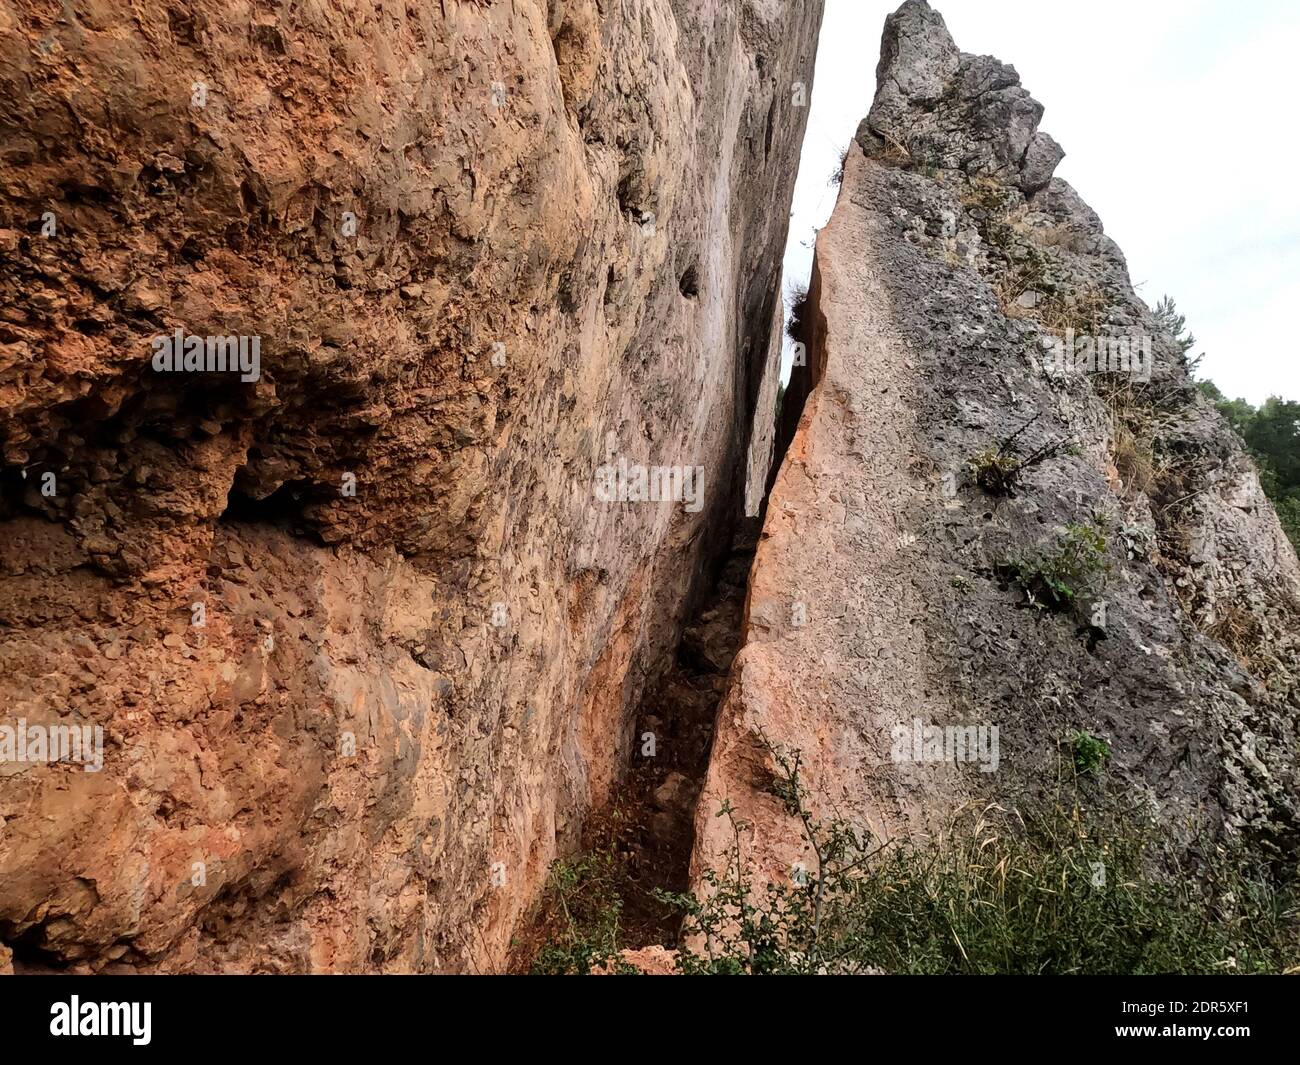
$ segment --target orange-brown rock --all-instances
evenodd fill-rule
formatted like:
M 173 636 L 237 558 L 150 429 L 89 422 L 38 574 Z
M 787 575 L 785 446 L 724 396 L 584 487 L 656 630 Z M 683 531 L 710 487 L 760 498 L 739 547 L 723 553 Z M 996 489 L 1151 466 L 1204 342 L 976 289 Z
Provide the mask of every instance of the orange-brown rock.
M 0 935 L 18 966 L 177 971 L 479 971 L 500 967 L 515 923 L 623 766 L 639 691 L 673 645 L 705 564 L 729 544 L 729 518 L 764 479 L 771 435 L 781 254 L 807 98 L 820 1 L 520 0 L 281 6 L 16 1 L 0 7 L 0 706 L 4 721 L 103 727 L 103 770 L 15 761 L 0 765 Z M 703 467 L 703 505 L 604 503 L 592 496 L 596 467 L 622 456 L 634 464 Z M 259 374 L 157 372 L 151 341 L 175 333 L 259 338 Z
M 675 952 L 667 950 L 661 946 L 653 946 L 636 950 L 624 950 L 619 957 L 620 962 L 636 969 L 640 974 L 653 976 L 666 975 L 675 975 Z

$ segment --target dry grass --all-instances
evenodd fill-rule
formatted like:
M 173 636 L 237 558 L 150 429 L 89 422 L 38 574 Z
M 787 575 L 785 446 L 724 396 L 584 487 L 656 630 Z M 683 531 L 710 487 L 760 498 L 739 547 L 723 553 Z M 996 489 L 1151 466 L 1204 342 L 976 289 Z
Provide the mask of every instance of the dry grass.
M 1009 495 L 1013 490 L 1022 467 L 1021 460 L 1014 455 L 997 450 L 989 449 L 970 459 L 967 464 L 970 473 L 979 487 L 993 495 Z
M 1260 620 L 1252 611 L 1235 603 L 1230 603 L 1217 609 L 1218 619 L 1206 629 L 1206 634 L 1221 643 L 1231 651 L 1247 671 L 1258 677 L 1265 677 L 1269 671 L 1266 654 L 1267 648 L 1266 634 Z
M 1040 257 L 1032 256 L 1028 259 L 1014 263 L 1001 272 L 994 286 L 994 290 L 1004 315 L 1011 318 L 1038 317 L 1037 309 L 1032 311 L 1020 305 L 1018 301 L 1023 294 L 1031 290 L 1040 291 L 1045 281 L 1044 263 Z
M 1110 445 L 1111 459 L 1119 477 L 1126 495 L 1149 494 L 1160 479 L 1161 469 L 1155 458 L 1153 441 L 1148 437 L 1138 437 L 1126 424 L 1116 424 Z
M 962 205 L 968 209 L 978 207 L 992 214 L 1004 208 L 1007 196 L 1007 187 L 989 176 L 980 176 L 973 179 L 961 199 Z
M 1094 336 L 1101 332 L 1106 312 L 1110 302 L 1102 289 L 1094 283 L 1090 283 L 1081 289 L 1071 293 L 1055 292 L 1048 294 L 1035 310 L 1046 329 L 1062 337 L 1068 329 L 1073 329 L 1076 334 Z
M 1075 255 L 1083 252 L 1086 240 L 1085 236 L 1072 227 L 1061 225 L 1053 225 L 1033 228 L 1033 234 L 1040 244 L 1046 247 L 1060 248 Z
M 878 134 L 885 140 L 887 147 L 877 158 L 890 165 L 902 167 L 910 164 L 913 160 L 911 154 L 903 144 L 886 132 Z
M 1155 502 L 1163 495 L 1168 501 L 1183 501 L 1184 491 L 1169 491 L 1178 487 L 1175 483 L 1176 464 L 1172 459 L 1159 455 L 1155 442 L 1171 428 L 1176 416 L 1159 412 L 1150 403 L 1148 386 L 1123 374 L 1097 374 L 1094 379 L 1094 389 L 1107 406 L 1113 427 L 1110 449 L 1111 457 L 1127 496 L 1145 494 Z

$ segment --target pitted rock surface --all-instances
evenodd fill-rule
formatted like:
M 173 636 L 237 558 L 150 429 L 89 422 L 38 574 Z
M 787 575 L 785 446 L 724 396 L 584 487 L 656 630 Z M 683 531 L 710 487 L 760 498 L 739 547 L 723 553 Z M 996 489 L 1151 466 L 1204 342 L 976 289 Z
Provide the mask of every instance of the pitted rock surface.
M 6 719 L 102 726 L 104 770 L 16 763 L 0 767 L 0 937 L 21 967 L 186 971 L 476 971 L 501 967 L 513 928 L 624 764 L 641 688 L 667 664 L 708 563 L 729 547 L 732 516 L 760 497 L 770 453 L 779 343 L 780 265 L 805 118 L 791 86 L 810 92 L 820 0 L 537 0 L 262 6 L 213 0 L 169 6 L 98 0 L 63 7 L 21 0 L 0 9 L 0 706 Z M 636 464 L 704 467 L 704 504 L 598 504 L 591 491 L 596 467 L 620 456 Z M 155 372 L 150 339 L 175 331 L 261 338 L 260 378 Z
M 1300 827 L 1296 768 L 1300 719 L 1300 568 L 1239 440 L 1195 386 L 1165 321 L 1135 296 L 1121 252 L 1068 183 L 1050 175 L 1061 154 L 1037 127 L 1041 112 L 1009 66 L 959 52 L 936 11 L 908 0 L 885 26 L 876 99 L 858 134 L 832 219 L 818 238 L 807 331 L 809 398 L 772 492 L 750 584 L 743 640 L 720 711 L 710 767 L 697 811 L 693 876 L 722 867 L 731 850 L 730 827 L 714 815 L 727 800 L 747 827 L 746 852 L 775 880 L 810 858 L 776 792 L 769 744 L 803 752 L 805 781 L 823 817 L 836 810 L 885 839 L 927 833 L 971 800 L 1009 810 L 1077 783 L 1083 806 L 1114 802 L 1156 821 L 1177 847 L 1232 838 L 1275 858 L 1294 857 Z M 1008 564 L 1058 551 L 1073 526 L 1100 532 L 1104 555 L 1066 610 L 1037 609 Z M 919 761 L 895 753 L 892 729 L 913 724 L 999 727 L 998 766 Z M 1059 372 L 1044 357 L 1069 337 L 1150 338 L 1151 374 Z M 1022 459 L 1041 452 L 1009 496 L 994 496 L 976 481 L 977 458 L 1008 443 Z M 1102 738 L 1113 752 L 1104 782 L 1070 779 L 1070 737 L 1078 731 Z

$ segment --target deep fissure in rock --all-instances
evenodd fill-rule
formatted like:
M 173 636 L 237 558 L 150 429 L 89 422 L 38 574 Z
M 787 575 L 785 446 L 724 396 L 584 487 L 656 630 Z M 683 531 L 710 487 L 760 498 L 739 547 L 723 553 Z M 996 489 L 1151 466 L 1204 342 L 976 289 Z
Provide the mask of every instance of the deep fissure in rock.
M 625 840 L 615 841 L 631 887 L 624 901 L 628 946 L 671 945 L 676 938 L 681 915 L 656 902 L 652 894 L 656 888 L 679 893 L 687 890 L 697 801 L 709 763 L 718 709 L 726 690 L 732 662 L 741 645 L 744 610 L 749 575 L 761 528 L 761 518 L 742 519 L 715 582 L 685 629 L 669 669 L 645 693 L 638 711 L 629 771 L 617 804 L 630 830 Z
M 620 946 L 633 950 L 653 945 L 676 946 L 681 931 L 682 913 L 656 900 L 656 889 L 677 893 L 688 891 L 698 800 L 710 762 L 718 714 L 728 688 L 732 664 L 743 643 L 749 580 L 762 530 L 769 496 L 807 402 L 821 376 L 822 317 L 815 312 L 815 288 L 806 301 L 805 325 L 797 338 L 811 353 L 787 386 L 778 412 L 770 470 L 757 516 L 745 516 L 744 483 L 733 485 L 727 505 L 719 508 L 719 518 L 730 527 L 716 534 L 717 543 L 728 545 L 707 569 L 667 668 L 647 687 L 639 703 L 626 773 L 609 801 L 588 819 L 577 851 L 613 861 L 621 903 Z M 540 908 L 516 935 L 511 971 L 526 972 L 553 931 Z M 757 399 L 758 379 L 747 362 L 742 398 Z M 753 401 L 745 404 L 746 444 L 757 420 Z M 765 301 L 753 320 L 771 321 L 772 304 Z
M 769 496 L 808 399 L 819 378 L 818 357 L 812 353 L 786 390 L 779 417 L 771 469 L 758 516 L 737 519 L 728 549 L 684 631 L 669 668 L 644 694 L 638 712 L 627 776 L 613 802 L 588 835 L 590 846 L 611 848 L 626 877 L 623 917 L 624 944 L 631 949 L 654 945 L 675 946 L 680 931 L 681 914 L 654 899 L 655 888 L 680 894 L 690 888 L 690 864 L 699 796 L 709 765 L 718 714 L 727 691 L 733 660 L 744 642 L 744 622 L 750 575 L 762 530 Z M 809 326 L 799 338 L 813 352 L 821 334 Z M 820 320 L 811 310 L 807 321 Z

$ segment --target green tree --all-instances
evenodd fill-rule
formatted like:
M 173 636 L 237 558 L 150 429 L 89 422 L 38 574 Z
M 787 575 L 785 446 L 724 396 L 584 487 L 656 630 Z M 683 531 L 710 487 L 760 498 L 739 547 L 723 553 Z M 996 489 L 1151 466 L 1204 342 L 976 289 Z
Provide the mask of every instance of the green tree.
M 1197 382 L 1202 392 L 1215 402 L 1217 408 L 1242 439 L 1259 468 L 1261 485 L 1273 503 L 1282 526 L 1292 543 L 1300 550 L 1300 403 L 1272 395 L 1261 408 L 1256 408 L 1243 398 L 1228 400 L 1210 380 Z
M 1252 453 L 1262 458 L 1275 480 L 1279 497 L 1284 497 L 1300 489 L 1300 403 L 1272 396 L 1255 413 L 1246 427 L 1243 437 Z
M 1209 379 L 1198 382 L 1198 388 L 1215 403 L 1217 408 L 1236 432 L 1244 438 L 1248 427 L 1256 412 L 1254 407 L 1244 398 L 1229 400 Z
M 1195 335 L 1186 332 L 1185 316 L 1178 313 L 1175 302 L 1170 296 L 1164 295 L 1158 302 L 1154 313 L 1162 328 L 1166 330 L 1172 338 L 1190 372 L 1194 371 L 1203 357 L 1203 353 L 1189 360 L 1188 353 L 1196 342 Z
M 1273 504 L 1283 528 L 1292 543 L 1300 551 L 1300 402 L 1270 396 L 1262 407 L 1257 408 L 1244 398 L 1229 399 L 1211 380 L 1197 381 L 1197 387 L 1214 402 L 1218 410 L 1242 439 L 1259 468 L 1261 485 Z M 1195 338 L 1186 332 L 1185 317 L 1179 313 L 1172 298 L 1165 296 L 1156 305 L 1155 314 L 1162 327 L 1168 331 L 1187 364 L 1189 372 L 1194 370 L 1203 356 L 1188 360 L 1187 353 L 1195 343 Z

